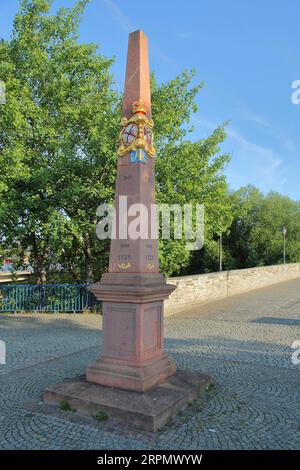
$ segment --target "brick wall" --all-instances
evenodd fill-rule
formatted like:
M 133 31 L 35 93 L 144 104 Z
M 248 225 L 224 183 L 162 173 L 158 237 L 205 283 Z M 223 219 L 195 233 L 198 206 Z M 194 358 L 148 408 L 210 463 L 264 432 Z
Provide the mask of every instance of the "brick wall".
M 278 265 L 229 271 L 189 276 L 168 278 L 168 283 L 178 286 L 172 294 L 165 302 L 165 311 L 166 315 L 171 314 L 198 303 L 206 302 L 228 297 L 255 289 L 267 286 L 291 279 L 300 278 L 300 263 L 293 263 L 295 264 Z

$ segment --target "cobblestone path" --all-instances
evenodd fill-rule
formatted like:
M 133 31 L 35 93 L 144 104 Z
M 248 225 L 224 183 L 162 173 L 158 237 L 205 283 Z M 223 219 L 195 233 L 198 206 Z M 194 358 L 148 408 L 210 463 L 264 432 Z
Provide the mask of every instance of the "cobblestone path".
M 0 340 L 6 341 L 7 355 L 7 365 L 0 365 L 0 449 L 254 449 L 300 449 L 300 365 L 292 365 L 292 342 L 300 339 L 300 280 L 294 280 L 256 291 L 191 309 L 182 314 L 167 318 L 165 322 L 165 344 L 167 352 L 176 360 L 178 367 L 206 372 L 214 377 L 216 384 L 205 402 L 199 401 L 187 408 L 159 433 L 152 433 L 123 429 L 121 425 L 110 420 L 94 424 L 61 411 L 56 415 L 44 411 L 43 406 L 30 407 L 31 402 L 38 403 L 43 389 L 48 385 L 84 373 L 87 363 L 96 359 L 99 354 L 101 338 L 101 317 L 94 315 L 0 315 Z

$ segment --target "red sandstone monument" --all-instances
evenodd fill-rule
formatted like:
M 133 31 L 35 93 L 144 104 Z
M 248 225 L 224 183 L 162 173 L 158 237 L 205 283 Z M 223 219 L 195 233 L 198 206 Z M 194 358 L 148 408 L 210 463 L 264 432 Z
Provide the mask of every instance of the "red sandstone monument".
M 163 351 L 163 309 L 164 301 L 174 289 L 159 272 L 157 235 L 150 208 L 155 202 L 155 152 L 151 111 L 150 81 L 147 38 L 141 30 L 130 34 L 129 40 L 125 87 L 122 111 L 123 115 L 119 140 L 115 202 L 116 216 L 116 237 L 111 242 L 109 269 L 91 289 L 103 303 L 103 333 L 102 354 L 97 361 L 88 366 L 85 375 L 50 387 L 44 391 L 43 398 L 49 404 L 57 404 L 65 399 L 76 412 L 95 416 L 100 411 L 129 425 L 153 431 L 161 427 L 182 408 L 199 395 L 211 382 L 211 378 L 206 375 L 189 371 L 176 371 L 176 365 Z M 121 201 L 126 195 L 128 207 L 134 204 L 143 204 L 148 210 L 148 233 L 155 233 L 150 237 L 132 239 L 123 228 L 128 227 L 132 219 L 122 207 Z
M 163 302 L 174 289 L 159 272 L 158 249 L 157 239 L 131 239 L 126 232 L 124 240 L 119 238 L 119 218 L 123 216 L 127 218 L 123 226 L 128 227 L 132 218 L 125 213 L 120 215 L 119 196 L 127 196 L 128 207 L 136 203 L 144 204 L 148 209 L 148 232 L 151 233 L 151 204 L 155 204 L 155 152 L 153 139 L 151 107 L 150 78 L 148 59 L 148 43 L 146 35 L 140 30 L 130 34 L 129 39 L 125 86 L 122 110 L 123 115 L 119 146 L 115 202 L 117 226 L 117 238 L 111 241 L 109 272 L 103 275 L 101 281 L 90 289 L 103 303 L 103 345 L 101 358 L 87 369 L 87 381 L 142 392 L 162 382 L 176 371 L 176 366 L 163 351 Z

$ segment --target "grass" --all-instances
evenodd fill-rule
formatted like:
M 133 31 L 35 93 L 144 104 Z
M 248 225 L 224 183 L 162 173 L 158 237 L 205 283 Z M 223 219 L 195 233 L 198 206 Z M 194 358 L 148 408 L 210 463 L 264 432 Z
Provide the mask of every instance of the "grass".
M 99 410 L 95 416 L 95 419 L 98 421 L 106 421 L 108 419 L 108 415 L 104 412 L 100 411 Z
M 68 400 L 62 399 L 64 400 L 61 400 L 59 404 L 59 408 L 63 411 L 70 412 L 74 412 L 77 410 L 73 409 L 72 408 L 70 402 Z

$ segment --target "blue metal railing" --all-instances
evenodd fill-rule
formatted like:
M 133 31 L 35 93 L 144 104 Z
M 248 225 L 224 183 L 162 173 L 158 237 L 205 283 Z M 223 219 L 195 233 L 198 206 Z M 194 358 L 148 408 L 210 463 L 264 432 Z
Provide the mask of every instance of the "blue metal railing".
M 92 293 L 88 289 L 88 285 L 84 284 L 50 284 L 44 285 L 22 284 L 13 285 L 0 285 L 0 312 L 36 311 L 37 312 L 81 312 L 86 309 L 97 308 L 101 304 Z

